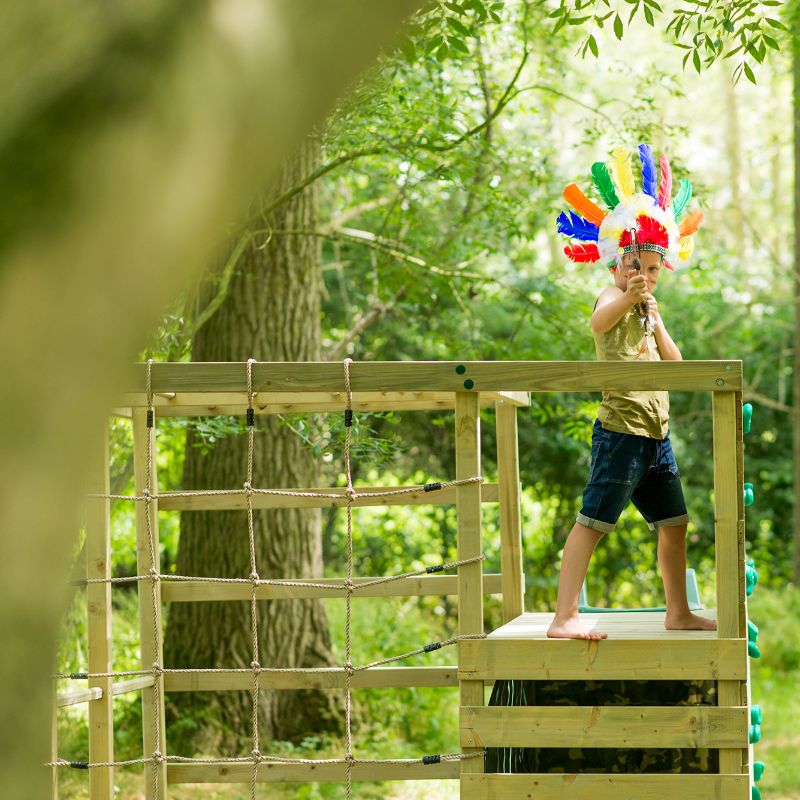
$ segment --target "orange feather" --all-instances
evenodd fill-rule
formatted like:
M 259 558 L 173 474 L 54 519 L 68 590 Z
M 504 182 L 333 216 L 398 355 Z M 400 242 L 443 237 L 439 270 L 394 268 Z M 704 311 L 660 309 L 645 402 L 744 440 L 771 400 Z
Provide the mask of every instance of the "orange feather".
M 565 188 L 563 195 L 564 199 L 579 213 L 587 220 L 596 224 L 599 226 L 606 215 L 601 208 L 586 197 L 585 195 L 576 184 L 571 184 Z
M 698 229 L 703 220 L 703 215 L 701 211 L 697 210 L 690 214 L 687 218 L 680 223 L 679 230 L 680 236 L 683 237 L 694 234 Z

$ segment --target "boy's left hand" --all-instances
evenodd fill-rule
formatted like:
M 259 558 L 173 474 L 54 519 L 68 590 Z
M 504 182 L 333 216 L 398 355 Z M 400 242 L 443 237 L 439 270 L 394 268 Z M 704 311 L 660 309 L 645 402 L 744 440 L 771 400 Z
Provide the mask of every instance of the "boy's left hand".
M 660 322 L 660 317 L 658 309 L 658 305 L 655 297 L 651 294 L 646 295 L 646 300 L 649 314 L 656 322 Z

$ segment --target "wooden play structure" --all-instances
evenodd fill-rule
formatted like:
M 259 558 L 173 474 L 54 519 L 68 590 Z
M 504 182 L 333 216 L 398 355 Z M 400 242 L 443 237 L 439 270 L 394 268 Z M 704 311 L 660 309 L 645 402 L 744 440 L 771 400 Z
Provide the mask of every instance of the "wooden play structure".
M 143 692 L 143 754 L 148 800 L 168 797 L 170 785 L 192 783 L 252 783 L 273 782 L 344 781 L 358 797 L 358 781 L 432 779 L 460 779 L 461 796 L 470 800 L 647 799 L 671 795 L 686 800 L 750 800 L 752 767 L 744 537 L 742 404 L 742 364 L 737 361 L 637 363 L 619 362 L 182 363 L 142 365 L 118 412 L 132 417 L 135 457 L 135 489 L 142 672 L 132 675 L 111 672 L 111 597 L 108 460 L 98 464 L 89 513 L 86 545 L 89 647 L 87 689 L 57 696 L 57 706 L 88 701 L 90 738 L 88 767 L 91 800 L 113 798 L 113 696 L 125 691 Z M 593 622 L 610 637 L 600 642 L 549 640 L 544 636 L 552 614 L 525 613 L 520 518 L 516 411 L 528 405 L 530 392 L 592 392 L 627 389 L 707 392 L 712 394 L 716 603 L 717 632 L 666 632 L 661 611 L 597 615 Z M 159 493 L 155 470 L 156 422 L 162 416 L 247 415 L 249 423 L 259 414 L 454 409 L 456 458 L 452 482 L 407 489 L 297 487 L 297 494 L 250 490 L 189 496 L 185 493 Z M 343 580 L 286 576 L 286 581 L 205 582 L 160 575 L 153 553 L 158 553 L 158 510 L 380 505 L 388 503 L 457 505 L 458 565 L 451 574 L 410 574 L 385 584 L 352 574 L 352 589 L 342 592 Z M 356 596 L 362 583 L 362 596 L 458 595 L 458 629 L 451 667 L 382 666 L 286 672 L 260 665 L 254 671 L 172 670 L 162 662 L 161 604 L 207 600 L 220 601 L 265 599 Z M 171 757 L 164 722 L 164 698 L 169 692 L 247 690 L 292 689 L 314 686 L 350 692 L 362 687 L 459 686 L 461 752 L 447 756 L 421 754 L 418 761 L 367 762 L 349 756 L 334 763 L 298 763 L 270 758 L 268 742 L 242 758 L 211 763 Z M 719 750 L 719 774 L 485 774 L 483 752 L 486 747 L 710 748 Z M 502 679 L 555 680 L 716 680 L 718 706 L 576 706 L 486 707 L 483 687 Z M 483 575 L 481 516 L 482 503 L 500 503 L 502 575 Z M 496 485 L 481 483 L 480 408 L 495 409 L 498 479 Z M 483 607 L 485 594 L 502 594 L 503 626 L 485 636 Z M 59 760 L 53 741 L 53 797 L 57 797 L 57 768 L 69 764 Z

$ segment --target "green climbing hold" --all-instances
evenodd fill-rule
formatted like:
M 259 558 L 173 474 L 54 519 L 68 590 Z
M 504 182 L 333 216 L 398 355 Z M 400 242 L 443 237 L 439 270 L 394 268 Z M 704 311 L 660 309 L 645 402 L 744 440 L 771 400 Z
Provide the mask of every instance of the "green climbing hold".
M 746 595 L 749 597 L 752 593 L 758 581 L 758 574 L 755 568 L 748 564 L 745 568 Z
M 455 369 L 456 373 L 460 375 L 464 374 L 466 371 L 466 367 L 463 365 L 458 365 Z
M 753 769 L 754 781 L 760 781 L 763 775 L 765 768 L 764 762 L 757 762 L 759 761 L 753 763 Z
M 754 501 L 754 485 L 751 483 L 744 483 L 744 506 L 749 506 L 753 505 Z
M 468 390 L 471 390 L 474 386 L 474 382 L 470 379 L 468 379 L 464 381 L 464 388 Z
M 757 786 L 753 785 L 751 788 L 751 800 L 762 800 L 762 796 L 760 790 Z
M 761 738 L 761 726 L 757 724 L 751 724 L 749 727 L 749 744 L 755 744 L 759 742 Z
M 753 411 L 752 403 L 745 403 L 742 408 L 743 434 L 750 434 Z
M 758 638 L 759 633 L 759 629 L 752 620 L 747 620 L 748 641 L 756 643 Z
M 760 650 L 755 642 L 748 642 L 748 655 L 753 658 L 760 658 L 761 653 Z
M 753 704 L 750 709 L 750 720 L 751 724 L 755 725 L 760 726 L 762 722 L 762 712 L 761 708 L 759 704 Z

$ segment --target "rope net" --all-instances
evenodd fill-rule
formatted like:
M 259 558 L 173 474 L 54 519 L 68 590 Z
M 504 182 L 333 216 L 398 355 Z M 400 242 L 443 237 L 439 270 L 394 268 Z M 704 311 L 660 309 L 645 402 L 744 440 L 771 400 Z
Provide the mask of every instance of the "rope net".
M 484 639 L 486 634 L 462 634 L 400 654 L 358 665 L 352 663 L 352 597 L 358 592 L 377 585 L 457 568 L 486 559 L 483 555 L 389 576 L 358 582 L 354 581 L 353 508 L 355 501 L 362 498 L 383 499 L 399 495 L 427 492 L 484 482 L 480 476 L 458 480 L 392 488 L 382 491 L 359 492 L 352 484 L 351 445 L 353 414 L 350 372 L 351 358 L 343 361 L 346 392 L 344 462 L 346 482 L 344 493 L 309 492 L 257 488 L 253 486 L 253 469 L 255 417 L 252 369 L 255 359 L 246 362 L 247 404 L 247 438 L 246 478 L 241 489 L 163 492 L 158 493 L 153 485 L 155 414 L 151 378 L 153 360 L 149 359 L 146 369 L 147 431 L 145 487 L 140 494 L 126 495 L 92 493 L 89 497 L 143 503 L 149 564 L 147 575 L 84 579 L 77 584 L 150 582 L 153 626 L 152 652 L 161 653 L 160 608 L 160 582 L 187 582 L 241 584 L 250 585 L 251 663 L 249 668 L 165 668 L 156 658 L 149 669 L 102 672 L 56 673 L 55 679 L 78 679 L 153 676 L 153 752 L 141 758 L 106 762 L 71 761 L 57 758 L 44 766 L 83 769 L 143 765 L 151 767 L 151 789 L 153 797 L 159 797 L 162 764 L 251 764 L 250 799 L 256 800 L 259 764 L 345 765 L 346 798 L 352 800 L 353 765 L 391 765 L 430 764 L 482 757 L 486 751 L 429 755 L 414 759 L 360 759 L 354 753 L 352 723 L 352 677 L 356 673 L 449 646 L 463 640 Z M 260 578 L 258 571 L 253 512 L 253 495 L 259 495 L 342 500 L 346 510 L 347 552 L 346 578 L 339 583 Z M 199 758 L 170 755 L 162 750 L 163 736 L 160 711 L 163 705 L 165 674 L 252 674 L 251 748 L 250 756 Z M 247 577 L 231 578 L 162 574 L 155 542 L 154 517 L 158 500 L 163 498 L 244 495 L 247 515 L 250 573 Z M 260 692 L 259 675 L 282 673 L 331 673 L 344 675 L 345 725 L 345 752 L 342 758 L 310 759 L 266 755 L 261 751 L 258 713 Z M 345 660 L 340 668 L 265 668 L 259 663 L 258 589 L 263 586 L 303 587 L 342 591 L 345 598 Z

